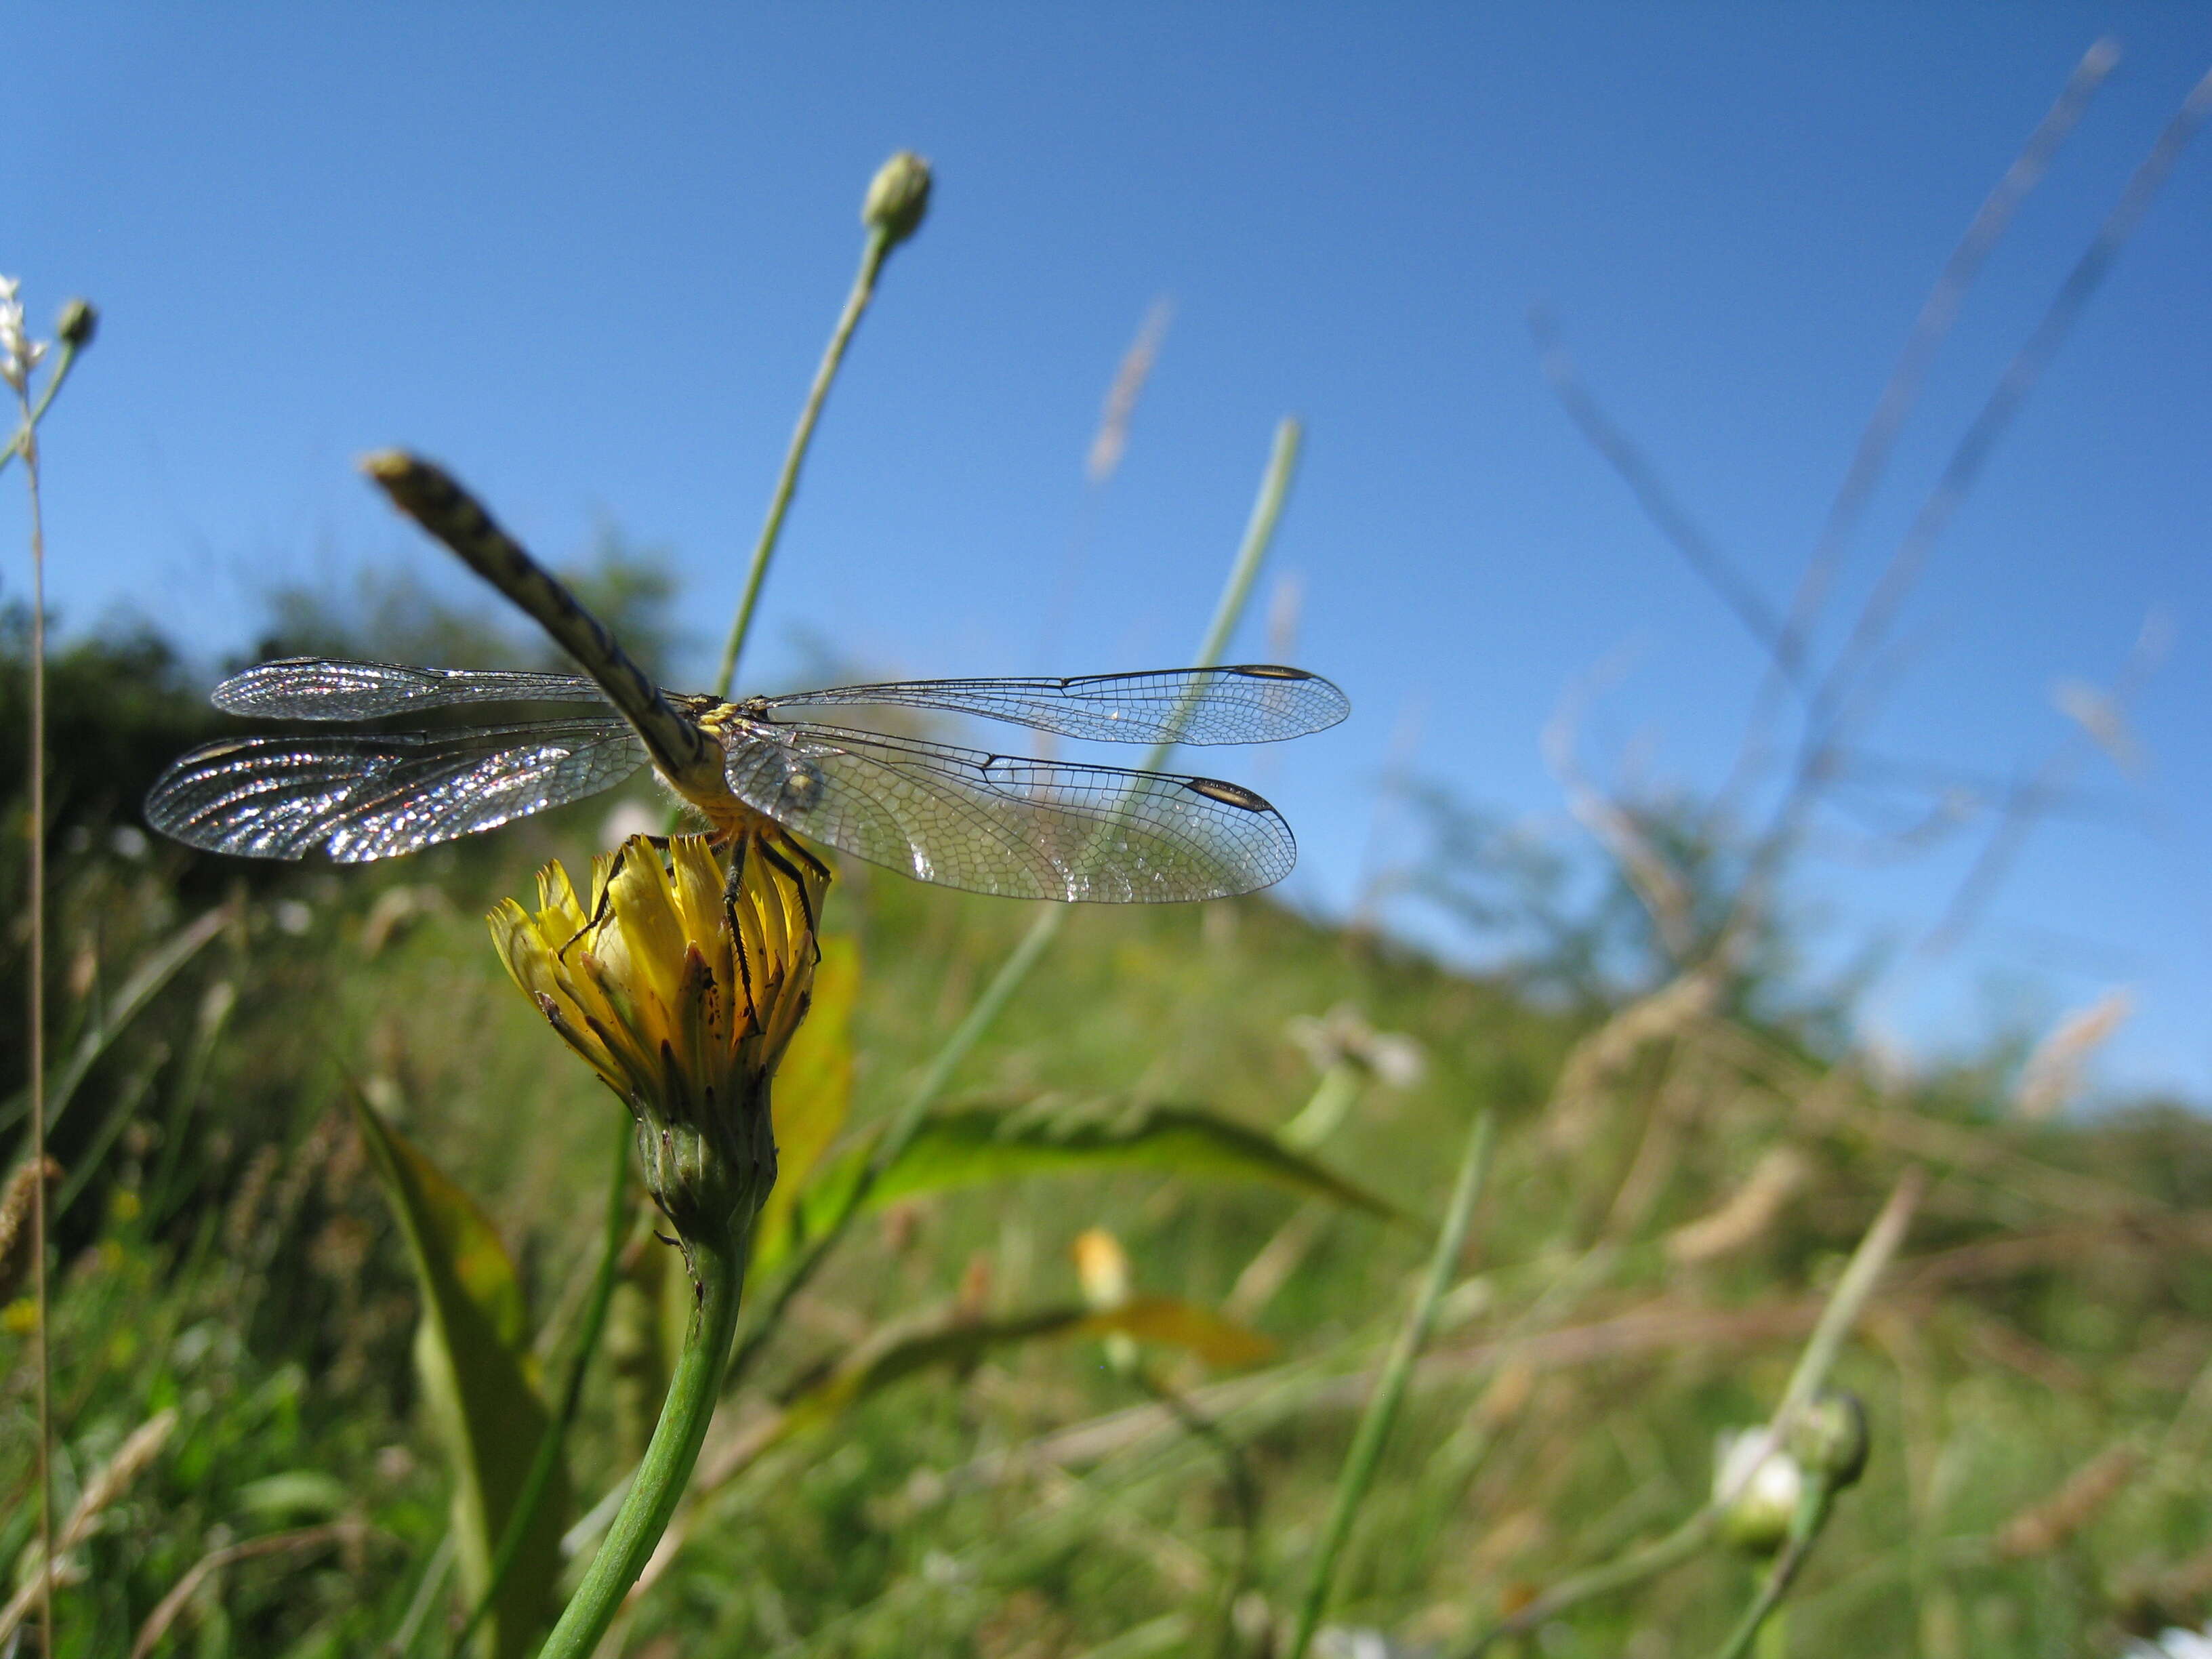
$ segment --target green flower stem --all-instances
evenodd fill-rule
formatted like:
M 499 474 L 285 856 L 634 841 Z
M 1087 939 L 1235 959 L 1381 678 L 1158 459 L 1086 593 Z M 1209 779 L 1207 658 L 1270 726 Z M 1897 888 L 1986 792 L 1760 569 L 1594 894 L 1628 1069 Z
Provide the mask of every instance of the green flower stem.
M 1477 1116 L 1421 1292 L 1400 1331 L 1346 1458 L 1311 1578 L 1287 1652 L 1287 1659 L 1304 1659 L 1328 1602 L 1337 1563 L 1376 1472 L 1417 1358 L 1432 1328 L 1436 1310 L 1455 1273 L 1487 1169 L 1494 1121 L 1486 1109 Z
M 1776 1557 L 1761 1587 L 1734 1631 L 1718 1650 L 1715 1659 L 1745 1659 L 1763 1626 L 1779 1605 L 1802 1566 L 1833 1508 L 1838 1492 L 1837 1482 L 1825 1476 L 1816 1476 L 1807 1483 L 1784 1548 Z
M 715 1407 L 721 1377 L 736 1322 L 753 1216 L 734 1218 L 728 1231 L 696 1235 L 686 1240 L 696 1291 L 694 1310 L 656 1427 L 630 1487 L 590 1566 L 538 1659 L 589 1659 L 657 1546 L 690 1478 Z
M 0 446 L 0 470 L 25 452 L 33 441 L 35 432 L 69 375 L 82 349 L 78 343 L 64 341 L 61 352 L 36 404 L 23 411 L 23 423 L 4 446 Z
M 1048 903 L 962 1022 L 948 1037 L 880 1138 L 869 1164 L 804 1255 L 787 1271 L 738 1349 L 728 1375 L 732 1386 L 743 1378 L 777 1328 L 787 1307 L 831 1253 L 881 1177 L 905 1152 L 957 1068 L 1014 995 L 1064 927 L 1072 906 Z M 1297 467 L 1304 428 L 1295 417 L 1284 417 L 1276 429 L 1267 465 L 1233 565 L 1192 665 L 1203 668 L 1217 665 L 1247 605 L 1254 584 L 1274 537 Z M 1143 763 L 1145 769 L 1159 769 L 1174 745 L 1164 742 L 1153 747 Z M 801 440 L 811 428 L 811 418 L 802 418 Z M 795 477 L 795 460 L 787 469 L 787 477 Z
M 757 607 L 759 597 L 816 426 L 849 343 L 872 297 L 880 270 L 896 240 L 885 228 L 870 228 L 859 270 L 800 414 L 748 573 L 746 582 L 726 642 L 712 691 L 720 699 L 730 696 L 738 664 Z

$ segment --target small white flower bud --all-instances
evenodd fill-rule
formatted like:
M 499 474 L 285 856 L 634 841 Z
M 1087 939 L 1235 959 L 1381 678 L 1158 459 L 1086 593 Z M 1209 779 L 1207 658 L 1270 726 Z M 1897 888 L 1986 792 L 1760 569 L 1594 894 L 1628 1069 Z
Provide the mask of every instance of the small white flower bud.
M 890 158 L 874 176 L 863 203 L 862 222 L 866 228 L 883 235 L 889 247 L 894 247 L 914 235 L 926 216 L 933 179 L 927 160 L 909 151 L 901 151 Z
M 1790 1454 L 1771 1444 L 1764 1428 L 1723 1432 L 1717 1444 L 1714 1495 L 1723 1505 L 1721 1534 L 1729 1543 L 1748 1554 L 1765 1555 L 1778 1550 L 1787 1537 L 1803 1490 L 1804 1471 Z

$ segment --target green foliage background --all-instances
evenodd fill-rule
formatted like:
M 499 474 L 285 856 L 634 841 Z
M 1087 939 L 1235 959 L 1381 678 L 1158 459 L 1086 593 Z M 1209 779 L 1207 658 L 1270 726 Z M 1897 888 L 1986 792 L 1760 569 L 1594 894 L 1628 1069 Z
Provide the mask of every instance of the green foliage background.
M 2154 1106 L 2040 1127 L 2014 1119 L 2011 1054 L 1900 1089 L 1853 1071 L 1779 937 L 1716 1008 L 1624 1044 L 1609 900 L 1570 918 L 1544 881 L 1464 820 L 1434 876 L 1444 892 L 1520 889 L 1534 945 L 1514 974 L 1478 979 L 1256 898 L 1193 908 L 1085 909 L 955 1080 L 950 1109 L 1114 1119 L 1146 1108 L 1202 1108 L 1267 1135 L 1295 1117 L 1318 1079 L 1287 1025 L 1344 1004 L 1425 1049 L 1425 1076 L 1402 1091 L 1368 1078 L 1318 1161 L 1419 1224 L 1188 1167 L 1037 1172 L 902 1197 L 863 1222 L 724 1411 L 706 1459 L 753 1433 L 756 1455 L 702 1498 L 672 1565 L 640 1601 L 623 1650 L 641 1655 L 1045 1656 L 1205 1651 L 1240 1534 L 1219 1447 L 1117 1370 L 1093 1336 L 972 1346 L 787 1437 L 762 1432 L 783 1400 L 904 1328 L 996 1328 L 1081 1301 L 1068 1247 L 1094 1225 L 1124 1241 L 1139 1291 L 1224 1311 L 1273 1340 L 1273 1358 L 1231 1375 L 1169 1346 L 1147 1350 L 1152 1372 L 1243 1452 L 1261 1498 L 1237 1645 L 1260 1654 L 1297 1599 L 1358 1408 L 1408 1300 L 1472 1115 L 1494 1110 L 1501 1142 L 1462 1273 L 1340 1571 L 1334 1620 L 1449 1653 L 1534 1591 L 1668 1528 L 1705 1499 L 1717 1433 L 1765 1419 L 1838 1266 L 1908 1163 L 1934 1177 L 1909 1239 L 1837 1372 L 1869 1405 L 1875 1453 L 1794 1595 L 1781 1641 L 1799 1653 L 2038 1654 L 2116 1650 L 2125 1632 L 2212 1613 L 2211 1134 L 2193 1114 Z M 601 802 L 383 867 L 283 869 L 200 858 L 124 833 L 158 768 L 223 723 L 155 637 L 83 640 L 54 663 L 53 1048 L 94 1056 L 52 1138 L 65 1170 L 53 1328 L 61 1512 L 134 1428 L 170 1409 L 177 1428 L 84 1547 L 61 1604 L 62 1655 L 120 1656 L 196 1563 L 204 1570 L 155 1651 L 216 1656 L 374 1653 L 422 1606 L 408 1651 L 443 1653 L 458 1608 L 423 1583 L 448 1525 L 448 1476 L 410 1365 L 416 1283 L 345 1103 L 359 1089 L 485 1209 L 518 1267 L 543 1360 L 561 1357 L 595 1253 L 612 1103 L 516 994 L 487 945 L 480 915 L 550 854 L 579 860 L 600 843 Z M 1023 933 L 1027 908 L 925 888 L 847 864 L 830 915 L 860 948 L 853 1133 L 882 1120 Z M 649 1240 L 637 1249 L 568 1455 L 572 1521 L 625 1470 L 655 1405 L 673 1277 Z M 1709 1652 L 1750 1594 L 1753 1565 L 1720 1551 L 1547 1626 L 1530 1652 L 1659 1656 Z M 27 1324 L 19 1302 L 0 1316 L 0 1562 L 20 1572 L 33 1528 Z M 380 650 L 374 611 L 280 604 L 282 642 Z M 221 910 L 215 931 L 126 1024 L 115 1000 L 133 968 L 197 918 Z M 488 661 L 498 641 L 410 599 L 414 647 Z M 15 1021 L 0 1036 L 0 1152 L 19 1156 L 24 1056 Z M 0 678 L 0 764 L 22 777 L 20 629 Z M 1768 1215 L 1746 1208 L 1755 1170 L 1786 1152 L 1800 1176 Z M 660 587 L 617 563 L 629 633 L 652 635 Z M 1718 1213 L 1741 1236 L 1693 1261 L 1677 1229 Z M 0 951 L 0 992 L 21 1004 L 22 953 Z M 0 876 L 21 892 L 21 836 Z

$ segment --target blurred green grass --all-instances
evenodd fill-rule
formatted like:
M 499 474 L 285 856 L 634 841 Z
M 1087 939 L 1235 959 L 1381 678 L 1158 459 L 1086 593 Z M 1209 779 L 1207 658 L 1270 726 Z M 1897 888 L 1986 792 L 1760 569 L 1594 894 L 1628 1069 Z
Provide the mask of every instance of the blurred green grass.
M 1875 1452 L 1790 1602 L 1790 1650 L 2008 1655 L 2116 1650 L 2124 1632 L 2212 1612 L 2211 1133 L 2171 1105 L 2033 1125 L 2010 1112 L 2014 1054 L 1893 1088 L 1856 1073 L 1776 949 L 1717 1007 L 1629 1044 L 1587 1042 L 1622 1006 L 1558 961 L 1486 979 L 1298 916 L 1261 896 L 1196 908 L 1087 908 L 953 1079 L 948 1105 L 1200 1106 L 1269 1133 L 1295 1118 L 1318 1080 L 1290 1024 L 1345 1005 L 1427 1056 L 1410 1088 L 1368 1079 L 1318 1158 L 1416 1217 L 1434 1218 L 1473 1113 L 1498 1113 L 1498 1158 L 1459 1281 L 1340 1570 L 1334 1620 L 1447 1653 L 1533 1591 L 1668 1528 L 1705 1498 L 1717 1433 L 1765 1419 L 1842 1261 L 1907 1162 L 1934 1177 L 1906 1247 L 1837 1371 L 1870 1407 Z M 176 1430 L 85 1547 L 58 1608 L 62 1655 L 125 1655 L 157 1602 L 215 1551 L 292 1532 L 299 1543 L 206 1571 L 157 1651 L 244 1656 L 372 1653 L 401 1623 L 447 1526 L 444 1475 L 414 1397 L 414 1282 L 344 1109 L 349 1079 L 484 1203 L 520 1264 L 537 1319 L 557 1323 L 593 1263 L 611 1101 L 516 994 L 489 947 L 481 913 L 556 853 L 575 863 L 600 844 L 604 801 L 390 866 L 341 871 L 225 863 L 124 834 L 158 767 L 219 725 L 172 653 L 144 635 L 79 641 L 55 665 L 54 1047 L 97 1030 L 131 969 L 199 915 L 227 906 L 221 927 L 133 1020 L 106 1038 L 53 1142 L 82 1193 L 60 1220 L 53 1335 L 61 1511 L 137 1426 L 173 1408 Z M 629 1653 L 1030 1656 L 1197 1651 L 1237 1529 L 1218 1456 L 1082 1343 L 1038 1342 L 898 1382 L 823 1431 L 780 1443 L 712 1493 L 627 1632 Z M 1261 1653 L 1298 1596 L 1357 1413 L 1425 1257 L 1421 1232 L 1268 1188 L 1128 1171 L 1023 1180 L 902 1200 L 867 1220 L 807 1292 L 723 1422 L 739 1435 L 781 1394 L 896 1319 L 1009 1315 L 1080 1299 L 1068 1246 L 1094 1225 L 1123 1240 L 1140 1290 L 1231 1310 L 1276 1340 L 1274 1359 L 1234 1378 L 1164 1352 L 1158 1368 L 1247 1451 L 1262 1493 L 1244 1650 Z M 926 888 L 847 864 L 828 918 L 860 947 L 854 1124 L 887 1115 L 1029 924 L 1028 908 Z M 1718 1552 L 1547 1629 L 1528 1651 L 1659 1656 L 1709 1651 L 1751 1593 L 1753 1565 Z M 0 1561 L 20 1567 L 33 1528 L 31 1393 L 23 1304 L 0 1319 Z M 624 1470 L 635 1412 L 602 1363 L 568 1459 L 585 1504 Z M 0 662 L 0 757 L 21 778 L 21 656 Z M 26 1062 L 12 1022 L 0 1054 L 11 1097 Z M 413 1650 L 445 1651 L 443 1598 Z M 21 1006 L 21 953 L 9 951 L 0 981 Z M 12 1166 L 22 1130 L 11 1109 L 0 1139 Z M 1761 1210 L 1761 1161 L 1787 1175 Z M 21 892 L 21 837 L 3 874 Z

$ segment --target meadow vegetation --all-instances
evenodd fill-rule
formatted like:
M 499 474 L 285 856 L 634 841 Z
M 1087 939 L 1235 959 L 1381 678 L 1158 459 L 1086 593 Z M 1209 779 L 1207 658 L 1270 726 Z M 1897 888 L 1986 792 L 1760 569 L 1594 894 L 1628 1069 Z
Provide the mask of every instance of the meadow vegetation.
M 775 1085 L 783 1176 L 756 1246 L 733 1371 L 684 1502 L 603 1653 L 1127 1659 L 1152 1653 L 1298 1659 L 1304 1614 L 1336 1655 L 2080 1654 L 2212 1612 L 2212 1126 L 2177 1102 L 2067 1110 L 2093 1030 L 1908 1074 L 1854 1044 L 1847 992 L 1810 977 L 1786 901 L 1893 603 L 2103 266 L 2094 265 L 2008 372 L 1837 665 L 1812 673 L 1809 608 L 1745 616 L 1777 667 L 1752 725 L 1796 710 L 1807 738 L 1759 833 L 1714 804 L 1607 793 L 1554 755 L 1597 860 L 1515 836 L 1430 792 L 1430 848 L 1403 887 L 1471 925 L 1501 968 L 1458 971 L 1366 925 L 1316 921 L 1269 897 L 1054 912 L 922 886 L 845 860 L 830 897 L 814 1010 Z M 665 819 L 649 795 L 605 798 L 386 864 L 283 866 L 207 857 L 145 834 L 137 804 L 179 750 L 234 727 L 204 702 L 205 678 L 149 629 L 81 633 L 46 659 L 45 1185 L 31 1157 L 31 1054 L 16 1021 L 0 1033 L 0 1650 L 17 1653 L 40 1588 L 40 1384 L 31 1196 L 46 1194 L 55 1656 L 529 1655 L 586 1563 L 659 1410 L 692 1290 L 633 1182 L 608 1188 L 628 1120 L 507 980 L 483 920 L 540 862 L 612 846 L 611 806 Z M 489 667 L 543 657 L 409 586 L 350 593 L 277 595 L 262 647 Z M 30 629 L 20 611 L 0 630 L 0 772 L 9 792 L 0 881 L 28 891 Z M 578 585 L 650 665 L 668 641 L 664 569 L 613 544 Z M 1546 363 L 1571 412 L 1725 599 L 1734 588 L 1545 333 Z M 775 499 L 753 592 L 834 372 L 890 245 L 920 222 L 927 179 L 884 210 Z M 1715 1468 L 1724 1439 L 1776 1422 L 1809 1483 L 1759 1519 Z M 32 908 L 14 897 L 0 996 L 27 1003 Z M 2045 155 L 2111 64 L 2098 49 L 2055 108 Z M 1235 619 L 1273 514 L 1267 491 L 1215 638 Z M 1862 1401 L 1871 1455 L 1854 1485 L 1844 1409 L 1824 1389 Z M 453 1401 L 471 1369 L 505 1379 L 489 1412 Z M 1893 389 L 1943 330 L 1933 301 Z M 1789 1593 L 1771 1618 L 1746 1621 L 1764 1585 Z M 2118 210 L 2084 266 L 2125 238 Z
M 1146 1166 L 988 1164 L 878 1207 L 808 1289 L 723 1413 L 683 1547 L 637 1604 L 629 1652 L 1040 1655 L 1210 1650 L 1216 1605 L 1249 1547 L 1232 1650 L 1264 1652 L 1294 1607 L 1358 1407 L 1409 1299 L 1471 1115 L 1495 1113 L 1499 1142 L 1471 1237 L 1340 1571 L 1330 1620 L 1449 1653 L 1540 1589 L 1668 1531 L 1710 1494 L 1717 1435 L 1765 1419 L 1843 1261 L 1908 1166 L 1929 1176 L 1908 1237 L 1832 1374 L 1867 1402 L 1875 1449 L 1789 1603 L 1799 1651 L 2078 1652 L 2150 1621 L 2203 1618 L 2212 1590 L 2204 1498 L 2212 1449 L 2211 1131 L 2173 1106 L 2026 1122 L 2012 1111 L 2017 1054 L 1907 1084 L 1868 1075 L 1797 988 L 1759 981 L 1608 997 L 1556 960 L 1484 979 L 1255 898 L 1189 908 L 1087 908 L 958 1071 L 942 1110 L 1079 1127 L 1188 1107 L 1273 1135 L 1332 1078 L 1347 1106 L 1304 1150 L 1389 1214 L 1170 1147 Z M 419 1294 L 347 1104 L 357 1088 L 483 1205 L 518 1269 L 550 1376 L 592 1266 L 614 1102 L 552 1044 L 488 951 L 480 915 L 537 859 L 597 843 L 600 804 L 392 865 L 339 872 L 224 863 L 143 838 L 132 805 L 167 758 L 220 723 L 156 639 L 82 641 L 55 660 L 54 769 L 55 1158 L 57 1510 L 64 1516 L 143 1425 L 167 1431 L 68 1559 L 58 1652 L 127 1654 L 163 1610 L 148 1652 L 367 1653 L 402 1629 L 447 1528 L 447 1472 L 410 1361 Z M 847 864 L 830 918 L 861 962 L 850 1030 L 854 1126 L 880 1120 L 1018 938 L 1026 908 L 918 886 Z M 574 1521 L 634 1458 L 665 1360 L 669 1251 L 641 1232 L 567 1454 Z M 1627 1593 L 1591 1600 L 1544 1628 L 1542 1651 L 1696 1655 L 1714 1647 L 1751 1590 L 1756 1564 L 1717 1541 Z M 1218 1368 L 1174 1343 L 1146 1345 L 1141 1377 L 1112 1363 L 1098 1332 L 1063 1324 L 1018 1341 L 1000 1327 L 1084 1301 L 1070 1249 L 1094 1227 L 1121 1240 L 1135 1288 L 1212 1311 L 1272 1345 Z M 0 1324 L 0 1555 L 21 1566 L 32 1528 L 25 1302 Z M 915 1330 L 979 1334 L 746 1454 L 744 1441 L 847 1357 Z M 1382 1076 L 1370 1031 L 1408 1036 L 1425 1063 Z M 452 1598 L 434 1595 L 409 1651 L 443 1651 Z M 9 1036 L 5 1134 L 21 1137 L 22 1050 Z M 21 732 L 21 653 L 9 652 L 6 733 Z

